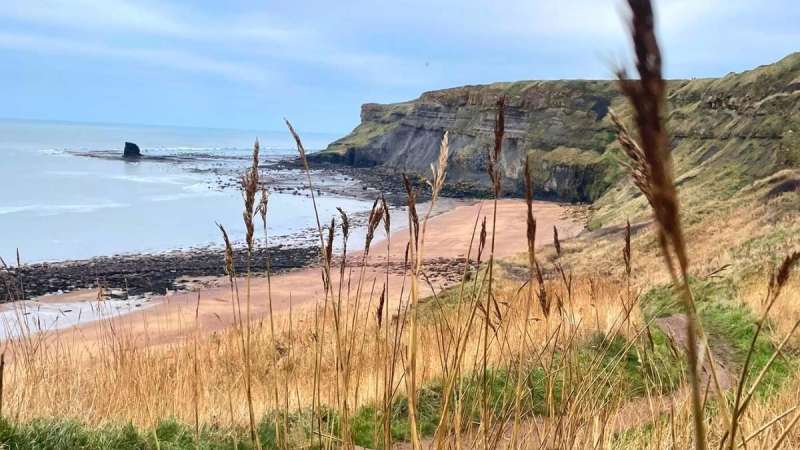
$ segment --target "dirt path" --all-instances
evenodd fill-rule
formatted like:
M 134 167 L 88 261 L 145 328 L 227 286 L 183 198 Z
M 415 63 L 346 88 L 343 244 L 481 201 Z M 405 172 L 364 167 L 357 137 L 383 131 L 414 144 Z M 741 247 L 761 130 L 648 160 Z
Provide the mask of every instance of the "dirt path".
M 222 279 L 197 291 L 153 298 L 149 307 L 113 319 L 89 323 L 52 333 L 46 339 L 58 339 L 59 346 L 74 345 L 83 349 L 88 356 L 94 354 L 108 338 L 110 331 L 126 338 L 126 345 L 141 347 L 174 343 L 194 334 L 195 326 L 195 309 L 199 301 L 199 328 L 202 333 L 213 333 L 224 329 L 233 323 L 232 295 L 227 280 Z M 437 289 L 453 284 L 464 265 L 457 262 L 466 256 L 476 219 L 485 217 L 492 218 L 492 201 L 483 201 L 459 206 L 430 219 L 424 249 L 426 275 L 430 275 L 432 285 Z M 286 312 L 290 306 L 300 313 L 323 299 L 324 295 L 319 268 L 312 267 L 272 276 L 271 293 L 274 313 Z M 379 239 L 372 244 L 364 279 L 365 289 L 370 290 L 374 284 L 377 292 L 388 279 L 390 302 L 398 302 L 404 278 L 402 266 L 408 240 L 408 230 L 401 230 L 392 234 L 388 248 L 391 269 L 387 278 L 386 263 L 387 242 Z M 495 254 L 499 258 L 511 256 L 526 250 L 525 224 L 526 204 L 520 200 L 501 200 L 498 204 Z M 537 243 L 549 243 L 552 226 L 558 226 L 560 236 L 565 239 L 576 235 L 584 228 L 583 224 L 568 217 L 568 207 L 548 202 L 536 202 L 534 207 L 538 223 Z M 268 284 L 265 277 L 251 280 L 251 313 L 255 322 L 268 315 Z M 349 266 L 355 268 L 361 262 L 362 252 L 355 251 L 348 254 Z M 240 278 L 237 282 L 240 294 L 244 300 L 248 283 Z M 50 297 L 47 302 L 58 303 L 59 297 Z M 405 217 L 394 216 L 393 221 L 405 221 Z M 487 221 L 487 232 L 491 233 L 491 220 Z M 358 247 L 360 243 L 350 242 L 350 247 Z M 75 294 L 65 297 L 74 301 Z M 430 288 L 426 287 L 424 294 L 430 294 Z M 339 282 L 335 273 L 334 283 Z
M 690 401 L 690 390 L 688 386 L 683 386 L 676 391 L 665 395 L 636 398 L 620 404 L 607 418 L 600 418 L 598 424 L 587 423 L 577 424 L 561 424 L 570 427 L 593 427 L 605 421 L 603 432 L 607 435 L 646 425 L 655 417 L 679 410 L 681 405 Z M 520 426 L 519 445 L 513 448 L 535 449 L 562 447 L 551 430 L 559 429 L 556 419 L 542 416 L 537 416 L 523 421 Z M 677 314 L 657 319 L 653 322 L 671 339 L 676 349 L 683 352 L 688 348 L 688 336 L 686 332 L 687 318 L 685 314 Z M 725 349 L 712 348 L 717 379 L 721 389 L 726 390 L 734 387 L 736 376 L 729 354 Z M 711 399 L 715 394 L 715 388 L 711 373 L 711 365 L 706 357 L 701 372 L 701 378 L 704 388 L 704 395 Z M 468 449 L 483 448 L 483 437 L 478 429 L 466 431 L 461 437 L 462 447 Z M 502 449 L 511 449 L 512 425 L 508 423 L 503 426 L 499 436 L 493 431 L 492 439 L 496 438 L 493 448 Z M 434 448 L 434 442 L 430 437 L 422 440 L 422 446 L 425 450 Z M 411 444 L 403 442 L 393 445 L 394 450 L 411 450 Z
M 703 363 L 700 374 L 702 384 L 709 389 L 715 389 L 715 383 L 718 383 L 720 388 L 724 390 L 733 387 L 735 381 L 737 376 L 733 371 L 734 369 L 730 349 L 726 348 L 720 348 L 719 344 L 711 349 L 711 354 L 713 357 L 713 369 L 708 357 L 701 356 Z M 659 318 L 654 321 L 659 328 L 664 331 L 677 347 L 683 350 L 688 349 L 688 338 L 687 327 L 688 317 L 684 314 L 675 314 L 670 316 Z M 702 354 L 705 350 L 701 343 L 698 343 L 698 351 Z M 716 382 L 713 379 L 712 374 L 716 372 Z

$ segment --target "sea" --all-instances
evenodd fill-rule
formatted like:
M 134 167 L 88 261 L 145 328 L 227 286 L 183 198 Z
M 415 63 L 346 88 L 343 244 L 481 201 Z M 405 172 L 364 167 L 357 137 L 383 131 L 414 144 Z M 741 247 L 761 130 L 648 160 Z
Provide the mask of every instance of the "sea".
M 15 265 L 18 253 L 22 263 L 61 261 L 124 254 L 151 253 L 220 245 L 222 241 L 216 223 L 224 225 L 236 241 L 243 236 L 241 192 L 234 188 L 220 189 L 220 169 L 230 171 L 245 170 L 254 142 L 258 137 L 264 158 L 288 158 L 296 155 L 291 135 L 283 131 L 259 131 L 16 120 L 2 119 L 0 123 L 0 256 L 10 265 Z M 310 198 L 291 192 L 272 192 L 269 201 L 269 235 L 276 240 L 310 230 L 316 223 Z M 191 156 L 189 164 L 150 161 L 128 162 L 121 159 L 86 157 L 87 152 L 122 151 L 126 140 L 138 144 L 144 154 L 155 156 Z M 326 221 L 336 213 L 336 206 L 354 213 L 368 211 L 372 202 L 342 196 L 322 194 L 318 200 L 320 215 Z M 304 145 L 310 150 L 323 148 L 339 136 L 325 133 L 303 133 Z

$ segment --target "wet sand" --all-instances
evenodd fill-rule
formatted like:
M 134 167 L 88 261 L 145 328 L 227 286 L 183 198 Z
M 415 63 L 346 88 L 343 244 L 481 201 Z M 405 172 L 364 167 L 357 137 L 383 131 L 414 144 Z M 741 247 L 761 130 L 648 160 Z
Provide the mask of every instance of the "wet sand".
M 194 335 L 196 329 L 205 335 L 223 330 L 233 324 L 232 291 L 226 278 L 208 280 L 194 292 L 184 292 L 152 297 L 146 307 L 109 319 L 91 322 L 52 332 L 45 339 L 58 339 L 61 346 L 72 343 L 85 350 L 88 356 L 101 348 L 112 327 L 114 335 L 125 336 L 126 345 L 142 347 L 176 343 Z M 424 244 L 424 271 L 433 275 L 431 285 L 437 290 L 453 284 L 459 279 L 476 222 L 487 218 L 487 232 L 491 236 L 493 201 L 486 200 L 457 206 L 430 219 Z M 309 267 L 271 276 L 271 284 L 263 276 L 251 280 L 251 312 L 253 321 L 258 322 L 269 314 L 268 299 L 270 291 L 275 315 L 286 312 L 291 306 L 299 317 L 324 299 L 320 267 Z M 388 248 L 390 269 L 388 275 L 386 265 L 387 243 L 381 226 L 371 247 L 363 283 L 366 298 L 372 289 L 377 293 L 388 280 L 389 305 L 398 303 L 403 282 L 407 282 L 402 266 L 409 237 L 407 228 L 391 233 Z M 526 251 L 526 206 L 523 200 L 510 199 L 498 201 L 495 257 L 504 258 Z M 535 202 L 534 209 L 537 221 L 537 245 L 545 245 L 551 242 L 552 226 L 557 226 L 562 240 L 572 237 L 584 230 L 584 225 L 569 217 L 568 207 L 548 202 Z M 51 295 L 44 301 L 57 308 L 59 303 L 73 304 L 78 296 L 73 293 L 63 298 Z M 348 267 L 359 268 L 363 251 L 347 251 Z M 239 278 L 237 283 L 243 307 L 245 303 L 246 280 Z M 392 218 L 393 223 L 405 222 L 407 218 L 396 213 Z M 358 270 L 352 270 L 352 287 L 358 282 Z M 334 286 L 338 285 L 338 266 L 333 275 Z M 471 257 L 476 258 L 477 231 Z M 424 284 L 423 295 L 431 295 L 430 287 Z M 362 247 L 356 242 L 349 242 L 349 248 Z M 194 319 L 199 297 L 198 322 Z M 420 207 L 419 214 L 424 215 L 426 207 Z M 484 261 L 489 251 L 487 242 Z

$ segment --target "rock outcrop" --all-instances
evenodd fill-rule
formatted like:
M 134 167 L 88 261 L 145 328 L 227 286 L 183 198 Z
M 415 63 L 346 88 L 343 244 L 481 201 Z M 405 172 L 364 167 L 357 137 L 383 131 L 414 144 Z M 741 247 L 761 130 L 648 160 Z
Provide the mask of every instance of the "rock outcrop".
M 137 159 L 141 157 L 141 153 L 140 149 L 137 144 L 129 142 L 125 142 L 123 153 L 123 158 L 130 159 Z
M 532 161 L 537 195 L 544 198 L 585 202 L 595 201 L 618 183 L 622 171 L 617 160 L 621 157 L 614 128 L 608 117 L 609 108 L 614 108 L 623 119 L 629 119 L 630 112 L 614 81 L 569 80 L 565 81 L 526 81 L 454 88 L 424 93 L 416 100 L 394 104 L 364 104 L 361 111 L 361 124 L 348 135 L 334 142 L 325 150 L 310 156 L 313 161 L 324 161 L 355 166 L 381 166 L 426 175 L 437 156 L 440 139 L 446 130 L 451 134 L 448 182 L 489 190 L 489 181 L 486 172 L 486 153 L 492 143 L 496 100 L 506 95 L 506 132 L 500 164 L 504 177 L 504 191 L 508 194 L 521 194 L 523 166 L 526 156 Z M 725 173 L 738 185 L 800 161 L 797 136 L 800 131 L 800 53 L 795 53 L 774 64 L 716 79 L 673 80 L 669 82 L 669 109 L 668 126 L 672 134 L 676 165 L 684 173 L 700 167 Z

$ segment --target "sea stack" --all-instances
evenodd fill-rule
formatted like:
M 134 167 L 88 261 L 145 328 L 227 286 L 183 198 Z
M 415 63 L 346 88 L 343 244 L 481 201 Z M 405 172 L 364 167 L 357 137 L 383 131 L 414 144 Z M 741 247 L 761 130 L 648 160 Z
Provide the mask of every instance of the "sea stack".
M 141 157 L 141 152 L 137 144 L 129 142 L 125 142 L 123 154 L 123 158 L 130 159 L 137 159 Z

